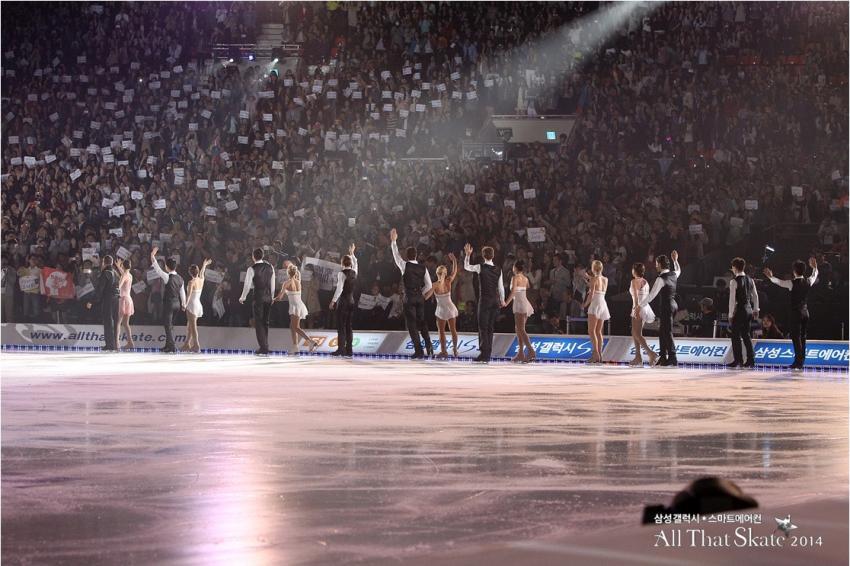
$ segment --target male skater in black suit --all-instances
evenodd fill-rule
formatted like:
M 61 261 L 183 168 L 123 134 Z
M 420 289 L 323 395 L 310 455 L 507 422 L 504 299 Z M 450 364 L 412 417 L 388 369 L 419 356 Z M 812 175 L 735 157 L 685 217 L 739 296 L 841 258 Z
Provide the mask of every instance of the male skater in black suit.
M 253 288 L 253 314 L 255 330 L 259 348 L 255 351 L 255 355 L 269 355 L 268 335 L 272 302 L 275 289 L 275 270 L 268 262 L 264 261 L 264 253 L 261 248 L 257 248 L 252 252 L 253 265 L 248 268 L 243 286 L 243 291 L 239 301 L 243 305 L 248 295 Z
M 746 263 L 743 258 L 737 257 L 732 260 L 731 267 L 733 278 L 729 284 L 729 320 L 734 361 L 726 366 L 731 369 L 740 367 L 753 368 L 755 363 L 755 358 L 751 336 L 751 320 L 758 319 L 759 305 L 758 294 L 753 280 L 745 274 Z M 747 361 L 743 362 L 742 341 L 747 354 Z
M 163 290 L 163 322 L 166 338 L 166 344 L 160 351 L 173 354 L 176 350 L 173 334 L 173 318 L 181 309 L 185 311 L 186 303 L 186 297 L 183 278 L 176 272 L 177 261 L 172 257 L 165 259 L 166 271 L 162 270 L 155 258 L 158 248 L 154 247 L 151 251 L 151 263 L 154 270 L 164 283 Z
M 464 270 L 479 274 L 479 301 L 478 310 L 479 344 L 480 354 L 473 361 L 488 363 L 491 358 L 495 322 L 500 309 L 504 305 L 505 295 L 502 270 L 494 264 L 494 251 L 492 247 L 486 246 L 482 248 L 483 264 L 469 264 L 473 248 L 468 242 L 464 248 Z
M 397 231 L 393 228 L 390 234 L 392 254 L 395 262 L 402 274 L 402 283 L 404 290 L 403 311 L 406 324 L 414 349 L 413 359 L 420 359 L 433 356 L 433 345 L 430 338 L 425 316 L 425 297 L 432 289 L 432 282 L 426 266 L 417 262 L 417 251 L 415 247 L 407 247 L 406 252 L 406 260 L 402 259 L 398 249 L 397 240 Z M 419 335 L 420 333 L 425 343 L 425 353 L 420 342 Z
M 349 358 L 353 356 L 353 333 L 352 320 L 355 307 L 353 293 L 358 271 L 358 263 L 355 254 L 356 247 L 354 243 L 349 246 L 348 254 L 341 259 L 342 270 L 337 274 L 337 283 L 334 295 L 330 305 L 330 310 L 337 310 L 338 343 L 337 350 L 330 355 L 341 356 Z
M 682 273 L 678 261 L 678 254 L 675 250 L 670 253 L 674 270 L 670 271 L 670 260 L 664 255 L 657 256 L 655 262 L 659 274 L 654 283 L 649 295 L 640 304 L 641 308 L 651 302 L 655 297 L 660 295 L 660 299 L 657 312 L 659 323 L 659 358 L 656 365 L 660 366 L 673 367 L 677 366 L 677 359 L 672 327 L 673 323 L 673 317 L 678 309 L 675 299 L 678 276 Z
M 104 337 L 105 345 L 101 350 L 106 351 L 117 351 L 117 336 L 119 293 L 119 278 L 113 267 L 113 258 L 109 255 L 102 257 L 102 269 L 96 283 L 95 296 L 101 308 L 101 317 L 104 330 Z M 91 308 L 93 303 L 88 303 L 87 308 Z
M 764 274 L 769 278 L 771 282 L 791 291 L 791 315 L 789 321 L 789 334 L 795 350 L 795 358 L 793 364 L 787 369 L 802 370 L 805 362 L 807 331 L 809 316 L 807 305 L 807 297 L 810 290 L 817 280 L 818 275 L 817 260 L 812 256 L 808 261 L 813 273 L 805 278 L 806 264 L 800 260 L 795 261 L 792 267 L 794 279 L 790 281 L 777 279 L 769 268 L 764 268 Z

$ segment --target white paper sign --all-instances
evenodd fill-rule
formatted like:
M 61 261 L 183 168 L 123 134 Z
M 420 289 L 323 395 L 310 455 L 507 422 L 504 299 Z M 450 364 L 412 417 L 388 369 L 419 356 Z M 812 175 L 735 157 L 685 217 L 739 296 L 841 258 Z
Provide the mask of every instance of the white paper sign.
M 464 193 L 469 194 L 474 194 L 475 192 L 475 185 L 471 184 L 466 184 L 464 187 Z
M 532 199 L 536 197 L 536 190 L 534 189 L 527 189 L 523 190 L 523 195 L 525 199 Z
M 690 225 L 689 226 L 689 233 L 694 235 L 703 233 L 703 228 L 701 224 L 692 224 Z
M 758 204 L 759 206 L 758 200 L 746 200 L 745 203 L 745 209 L 748 210 L 758 210 Z
M 531 227 L 527 229 L 527 236 L 528 242 L 543 242 L 546 240 L 545 235 L 545 227 Z
M 519 191 L 520 189 L 520 185 L 518 181 L 514 181 L 514 182 L 509 183 L 509 190 L 514 191 Z

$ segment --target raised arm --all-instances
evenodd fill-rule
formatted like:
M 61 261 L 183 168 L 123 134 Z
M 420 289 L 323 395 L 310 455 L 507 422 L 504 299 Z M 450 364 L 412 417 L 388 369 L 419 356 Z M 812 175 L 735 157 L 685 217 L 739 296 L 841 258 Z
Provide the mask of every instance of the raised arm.
M 450 253 L 448 256 L 452 263 L 452 270 L 447 280 L 450 285 L 454 280 L 457 275 L 458 267 L 457 259 L 453 253 Z
M 808 279 L 810 286 L 815 284 L 817 280 L 818 275 L 817 262 L 815 258 L 811 257 L 809 260 L 809 264 L 813 271 L 812 272 Z
M 198 277 L 201 279 L 204 279 L 205 275 L 206 268 L 212 263 L 212 259 L 206 258 L 202 263 Z
M 358 261 L 355 255 L 356 247 L 354 243 L 351 243 L 349 249 L 349 256 L 351 257 L 352 265 L 351 269 L 357 276 L 358 270 Z
M 768 268 L 764 268 L 763 272 L 768 278 L 771 282 L 777 285 L 790 291 L 793 286 L 791 280 L 781 280 L 773 276 L 772 271 Z
M 405 268 L 405 263 L 402 259 L 399 252 L 397 244 L 397 231 L 393 228 L 390 233 L 391 245 L 391 249 L 394 261 L 397 266 L 400 270 L 403 275 Z
M 464 248 L 464 269 L 469 272 L 480 273 L 480 269 L 481 269 L 479 264 L 470 264 L 470 259 L 472 251 L 471 244 L 467 243 Z
M 150 256 L 152 267 L 155 271 L 162 281 L 167 283 L 168 279 L 168 274 L 160 267 L 156 258 L 156 254 L 158 251 L 158 247 L 153 247 Z
M 678 260 L 679 255 L 677 251 L 673 250 L 670 255 L 673 265 L 673 271 L 676 275 L 677 279 L 681 274 L 681 269 Z

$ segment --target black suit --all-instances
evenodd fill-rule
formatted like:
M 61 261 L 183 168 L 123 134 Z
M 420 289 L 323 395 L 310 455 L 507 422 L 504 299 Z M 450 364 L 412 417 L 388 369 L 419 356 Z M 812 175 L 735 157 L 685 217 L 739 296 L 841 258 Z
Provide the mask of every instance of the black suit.
M 789 319 L 789 335 L 793 344 L 795 352 L 795 358 L 794 365 L 803 367 L 805 362 L 806 354 L 807 329 L 809 318 L 809 313 L 807 305 L 807 298 L 811 286 L 808 278 L 796 278 L 792 280 L 791 299 L 791 315 Z
M 259 353 L 269 353 L 268 335 L 273 294 L 272 281 L 275 269 L 268 263 L 263 261 L 255 263 L 252 267 L 253 273 L 253 312 L 255 331 L 259 348 Z
M 102 271 L 97 281 L 96 290 L 96 295 L 97 299 L 100 304 L 101 314 L 101 318 L 104 329 L 104 339 L 105 343 L 104 350 L 117 350 L 117 333 L 119 302 L 119 278 L 115 271 L 111 268 Z
M 163 291 L 163 322 L 166 338 L 166 342 L 164 347 L 164 351 L 176 351 L 173 334 L 174 317 L 178 315 L 182 307 L 181 294 L 184 283 L 182 277 L 175 272 L 167 274 L 168 278 L 165 283 Z
M 425 348 L 430 356 L 433 352 L 433 347 L 429 334 L 425 316 L 425 303 L 422 293 L 425 286 L 425 277 L 428 269 L 423 265 L 415 262 L 407 261 L 402 278 L 404 289 L 404 300 L 403 311 L 406 325 L 414 347 L 415 355 L 419 356 L 423 355 L 423 350 L 419 335 L 420 333 L 425 343 Z
M 754 283 L 747 275 L 740 275 L 735 278 L 736 287 L 735 292 L 735 307 L 730 325 L 733 355 L 735 364 L 744 365 L 742 346 L 746 349 L 748 364 L 753 364 L 755 359 L 751 335 L 751 322 L 754 310 L 751 298 Z
M 502 275 L 500 267 L 484 263 L 479 265 L 480 269 L 478 280 L 479 284 L 479 295 L 478 316 L 480 360 L 489 361 L 492 354 L 492 347 L 495 328 L 495 322 L 501 307 L 500 279 Z
M 353 355 L 353 314 L 355 309 L 355 305 L 353 295 L 355 281 L 357 277 L 357 272 L 350 268 L 346 268 L 341 271 L 343 278 L 343 288 L 337 303 L 338 343 L 337 350 L 340 354 L 348 356 Z
M 673 317 L 678 310 L 678 306 L 675 299 L 677 284 L 677 274 L 673 271 L 668 271 L 659 275 L 663 283 L 663 286 L 658 294 L 660 299 L 658 312 L 659 324 L 659 364 L 676 365 L 677 359 L 672 327 L 673 325 Z

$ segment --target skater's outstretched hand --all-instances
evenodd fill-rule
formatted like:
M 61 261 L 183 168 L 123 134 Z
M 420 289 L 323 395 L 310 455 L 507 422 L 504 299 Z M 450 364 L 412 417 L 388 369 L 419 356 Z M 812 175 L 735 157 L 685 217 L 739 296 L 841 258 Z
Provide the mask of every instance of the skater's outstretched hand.
M 809 266 L 813 269 L 817 269 L 817 261 L 815 257 L 810 257 L 809 260 Z
M 673 250 L 670 255 L 671 258 L 673 262 L 677 262 L 678 260 L 679 255 L 677 251 L 675 250 Z
M 464 247 L 464 252 L 467 256 L 471 256 L 472 252 L 472 247 L 468 242 Z
M 763 270 L 764 275 L 769 278 L 773 277 L 773 274 L 771 269 L 766 267 Z
M 390 232 L 390 238 L 392 242 L 396 241 L 398 236 L 397 231 L 394 227 Z

